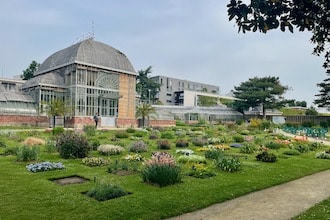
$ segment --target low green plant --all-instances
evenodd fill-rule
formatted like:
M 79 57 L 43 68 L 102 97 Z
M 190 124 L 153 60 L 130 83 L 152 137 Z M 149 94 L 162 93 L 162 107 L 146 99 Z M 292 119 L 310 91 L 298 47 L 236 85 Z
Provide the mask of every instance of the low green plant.
M 64 133 L 65 129 L 64 131 L 64 127 L 54 127 L 52 130 L 52 134 L 55 135 L 59 135 L 63 133 Z
M 56 147 L 58 150 L 61 157 L 65 159 L 72 158 L 82 158 L 87 157 L 90 149 L 90 145 L 88 141 L 85 136 L 80 135 L 76 133 L 69 133 L 65 132 L 57 137 L 56 140 Z
M 122 171 L 126 171 L 137 172 L 138 170 L 139 165 L 138 165 L 137 161 L 131 161 L 124 159 L 126 160 L 115 160 L 112 164 L 111 162 L 107 168 L 107 171 L 110 173 L 116 173 Z
M 180 149 L 176 150 L 177 155 L 178 154 L 182 154 L 188 156 L 192 155 L 193 153 L 194 155 L 194 151 L 190 149 Z
M 205 164 L 194 164 L 191 166 L 191 170 L 186 174 L 189 176 L 196 177 L 194 178 L 199 178 L 203 179 L 208 178 L 215 176 L 216 176 L 215 172 L 214 172 L 208 168 Z
M 208 150 L 203 154 L 205 154 L 205 158 L 208 159 L 217 159 L 218 157 L 223 155 L 223 152 L 222 151 L 214 150 Z
M 234 142 L 240 143 L 244 142 L 244 137 L 241 135 L 233 135 L 233 137 L 232 137 Z
M 174 139 L 175 138 L 175 134 L 171 131 L 166 131 L 161 133 L 161 138 L 164 139 Z
M 295 149 L 301 153 L 308 153 L 310 150 L 308 145 L 300 145 L 302 144 L 299 145 L 294 147 L 294 149 Z
M 134 133 L 136 130 L 133 128 L 127 128 L 126 131 L 128 133 Z
M 82 159 L 82 163 L 85 165 L 92 167 L 100 166 L 104 166 L 109 164 L 109 161 L 103 158 L 99 157 L 86 157 Z
M 158 149 L 164 150 L 168 150 L 171 149 L 171 145 L 169 141 L 167 140 L 158 140 L 157 143 Z
M 233 172 L 237 171 L 241 169 L 241 163 L 238 157 L 236 156 L 219 156 L 215 161 L 215 166 L 219 169 L 223 171 L 229 172 Z
M 104 201 L 115 198 L 128 195 L 128 192 L 120 187 L 116 185 L 110 184 L 97 184 L 95 187 L 87 192 L 86 195 L 95 199 L 98 201 Z
M 26 146 L 22 146 L 24 147 L 20 147 L 17 153 L 17 160 L 19 161 L 23 161 L 25 162 L 30 161 L 34 161 L 38 159 L 39 151 L 40 153 L 40 148 L 37 146 L 31 146 L 33 147 Z
M 290 149 L 283 152 L 284 155 L 288 155 L 295 156 L 300 155 L 300 152 L 294 149 Z
M 189 163 L 196 163 L 194 164 L 203 163 L 207 163 L 206 158 L 204 156 L 196 155 L 192 155 L 186 156 L 188 155 L 181 155 L 183 156 L 179 156 L 177 160 L 178 160 L 179 163 L 184 163 L 182 164 Z
M 270 142 L 265 143 L 265 147 L 267 147 L 267 148 L 276 150 L 281 148 L 283 145 L 281 143 L 273 142 L 272 141 Z
M 83 128 L 84 133 L 88 136 L 94 136 L 96 133 L 96 129 L 94 125 L 84 125 Z
M 100 146 L 100 142 L 99 139 L 97 139 L 93 137 L 94 138 L 88 138 L 89 144 L 90 142 L 91 150 L 98 150 L 96 149 Z
M 128 138 L 129 136 L 129 134 L 124 131 L 118 131 L 115 133 L 115 137 L 118 138 L 122 138 L 120 139 L 124 138 Z
M 275 154 L 273 153 L 271 153 L 267 151 L 262 151 L 262 152 L 256 155 L 256 159 L 259 161 L 266 162 L 276 162 L 277 160 L 277 158 Z
M 155 133 L 151 133 L 149 136 L 149 137 L 150 140 L 154 140 L 159 138 L 159 135 Z
M 0 148 L 5 148 L 7 146 L 4 140 L 2 139 L 0 139 Z
M 53 153 L 57 152 L 56 145 L 55 141 L 51 139 L 47 139 L 46 141 L 45 148 L 46 152 L 49 153 Z
M 251 154 L 257 151 L 258 149 L 254 144 L 250 143 L 244 143 L 239 149 L 241 153 L 250 154 Z
M 18 151 L 19 151 L 19 147 L 7 147 L 4 149 L 4 153 L 2 154 L 7 155 L 17 155 Z
M 200 146 L 200 147 L 204 146 L 208 144 L 208 140 L 204 138 L 196 138 L 192 140 L 192 143 L 196 146 Z
M 145 142 L 141 140 L 141 141 L 134 142 L 129 148 L 129 151 L 132 152 L 139 153 L 143 152 L 147 152 L 148 150 L 148 146 Z

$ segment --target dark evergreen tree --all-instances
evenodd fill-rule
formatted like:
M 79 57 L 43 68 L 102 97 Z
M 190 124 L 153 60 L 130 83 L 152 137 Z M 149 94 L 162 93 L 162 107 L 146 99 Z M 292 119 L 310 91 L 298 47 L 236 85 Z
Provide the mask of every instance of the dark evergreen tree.
M 27 69 L 23 71 L 23 75 L 21 75 L 21 78 L 25 80 L 31 79 L 36 71 L 38 70 L 39 65 L 36 61 L 32 61 L 32 62 Z
M 317 84 L 318 88 L 319 86 L 320 88 L 319 94 L 315 95 L 319 98 L 315 100 L 314 103 L 315 104 L 319 107 L 323 107 L 330 108 L 330 78 L 326 78 L 322 83 Z
M 160 88 L 160 84 L 151 79 L 150 80 L 149 74 L 151 74 L 152 70 L 151 71 L 152 67 L 150 66 L 145 70 L 139 70 L 138 72 L 136 88 L 137 93 L 140 95 L 140 99 L 143 101 L 149 100 L 150 99 L 153 104 L 155 97 Z

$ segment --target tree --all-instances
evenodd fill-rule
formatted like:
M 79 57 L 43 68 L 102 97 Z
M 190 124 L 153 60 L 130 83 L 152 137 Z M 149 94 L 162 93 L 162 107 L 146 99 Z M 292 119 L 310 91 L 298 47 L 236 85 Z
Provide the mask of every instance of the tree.
M 152 67 L 150 66 L 145 70 L 139 70 L 138 72 L 136 88 L 137 93 L 141 95 L 140 99 L 144 101 L 149 100 L 154 100 L 156 95 L 160 88 L 160 84 L 151 79 L 150 80 L 149 74 L 151 74 L 152 70 L 151 71 Z
M 330 35 L 330 1 L 328 0 L 251 0 L 250 4 L 246 4 L 239 0 L 231 0 L 229 5 L 227 4 L 229 20 L 235 19 L 235 21 L 238 26 L 238 30 L 243 32 L 250 31 L 256 32 L 258 30 L 263 33 L 279 28 L 283 31 L 289 30 L 292 34 L 295 26 L 299 31 L 303 31 L 307 30 L 312 32 L 311 42 L 316 44 L 312 53 L 318 56 L 324 53 L 325 59 L 323 66 L 327 71 L 327 73 L 330 73 L 330 53 L 329 49 Z
M 315 104 L 319 107 L 325 107 L 329 108 L 330 106 L 330 78 L 326 78 L 322 83 L 317 84 L 317 86 L 321 88 L 320 91 L 320 93 L 316 95 L 316 96 L 320 97 L 318 99 L 314 100 L 314 104 Z
M 234 97 L 238 99 L 234 101 L 234 108 L 242 113 L 251 107 L 261 106 L 262 110 L 263 118 L 267 117 L 266 116 L 266 109 L 272 109 L 283 106 L 285 102 L 284 98 L 282 96 L 288 89 L 288 87 L 281 85 L 278 77 L 272 77 L 268 76 L 268 77 L 259 78 L 257 77 L 251 78 L 247 81 L 242 83 L 238 86 L 233 88 L 235 88 L 233 93 Z
M 204 96 L 198 96 L 198 106 L 213 106 L 217 104 L 218 103 L 218 99 L 214 97 Z
M 37 72 L 39 65 L 36 61 L 32 61 L 28 68 L 27 69 L 23 71 L 23 75 L 21 75 L 21 77 L 23 80 L 27 80 L 32 78 L 35 72 Z
M 46 113 L 49 117 L 53 117 L 53 118 L 54 128 L 55 126 L 55 117 L 58 116 L 63 116 L 71 111 L 71 107 L 62 99 L 58 98 L 54 99 L 53 99 L 48 103 L 46 103 Z
M 155 109 L 149 104 L 145 103 L 143 103 L 139 104 L 136 108 L 136 116 L 137 118 L 141 117 L 142 119 L 142 127 L 146 126 L 145 125 L 145 119 L 147 116 L 148 118 L 150 114 L 155 113 Z

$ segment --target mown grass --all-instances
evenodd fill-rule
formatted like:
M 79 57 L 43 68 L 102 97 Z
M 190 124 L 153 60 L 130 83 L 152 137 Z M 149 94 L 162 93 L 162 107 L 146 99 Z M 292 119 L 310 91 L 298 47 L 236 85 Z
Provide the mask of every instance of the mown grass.
M 228 153 L 242 156 L 241 160 L 243 165 L 240 171 L 233 173 L 222 172 L 214 169 L 216 176 L 208 179 L 201 179 L 185 176 L 182 183 L 161 188 L 143 183 L 139 173 L 126 176 L 121 176 L 107 173 L 107 167 L 89 167 L 82 164 L 80 159 L 63 160 L 56 154 L 48 154 L 43 151 L 41 157 L 42 161 L 62 162 L 67 169 L 37 173 L 28 172 L 25 167 L 29 163 L 17 162 L 15 156 L 0 156 L 0 171 L 1 175 L 0 182 L 0 219 L 109 219 L 163 219 L 200 209 L 216 203 L 222 202 L 251 192 L 279 184 L 330 168 L 330 164 L 328 160 L 315 159 L 315 152 L 311 152 L 298 156 L 285 156 L 280 153 L 286 149 L 274 151 L 279 157 L 277 163 L 264 163 L 255 160 L 255 154 L 240 154 L 238 149 L 230 149 Z M 98 182 L 104 182 L 116 184 L 128 191 L 130 195 L 102 202 L 97 201 L 82 194 L 95 186 L 94 179 Z M 92 180 L 82 184 L 76 184 L 61 186 L 48 180 L 72 175 L 78 175 Z M 27 132 L 17 135 L 20 138 L 6 136 L 6 143 L 11 146 L 19 145 L 21 140 L 32 134 Z M 157 150 L 156 141 L 151 141 L 144 138 L 150 146 L 149 152 L 143 153 L 144 157 L 149 157 L 151 152 Z M 100 142 L 108 142 L 113 136 L 113 132 L 101 132 Z M 133 141 L 127 139 L 117 141 L 127 146 Z M 125 153 L 121 155 L 111 156 L 110 160 L 120 159 Z M 39 133 L 34 135 L 47 138 L 50 134 Z M 170 153 L 175 154 L 175 147 L 171 148 Z M 208 160 L 208 165 L 212 166 L 212 161 Z M 264 139 L 268 135 L 260 134 Z M 190 145 L 189 149 L 198 149 Z M 99 155 L 92 151 L 92 155 Z M 219 135 L 215 131 L 213 135 Z M 184 170 L 190 168 L 184 166 Z
M 306 220 L 325 219 L 330 219 L 330 198 L 327 199 L 317 204 L 311 208 L 306 211 L 307 212 L 302 213 L 291 220 Z

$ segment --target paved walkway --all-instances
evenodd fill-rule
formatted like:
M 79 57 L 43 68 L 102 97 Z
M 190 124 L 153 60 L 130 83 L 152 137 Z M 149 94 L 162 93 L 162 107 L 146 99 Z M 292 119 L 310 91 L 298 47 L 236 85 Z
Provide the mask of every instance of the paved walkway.
M 296 216 L 318 203 L 330 197 L 330 170 L 325 171 L 321 172 L 273 187 L 255 192 L 221 203 L 213 205 L 204 209 L 185 214 L 167 220 L 286 220 Z M 309 141 L 317 141 L 329 145 L 330 142 L 308 138 Z M 283 134 L 289 134 L 279 131 Z
M 169 219 L 170 220 L 283 220 L 290 219 L 310 208 L 315 204 L 324 200 L 330 197 L 330 170 L 325 171 L 308 176 L 283 184 L 259 191 L 221 203 L 213 205 L 204 209 L 189 213 Z

